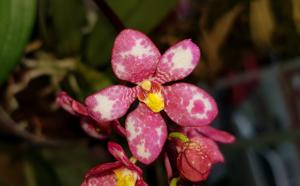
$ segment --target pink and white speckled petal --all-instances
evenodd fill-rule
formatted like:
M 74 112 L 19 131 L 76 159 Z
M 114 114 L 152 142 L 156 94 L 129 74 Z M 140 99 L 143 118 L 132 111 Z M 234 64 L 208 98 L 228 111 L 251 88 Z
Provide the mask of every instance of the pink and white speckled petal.
M 223 143 L 233 143 L 235 141 L 235 137 L 232 135 L 224 131 L 219 130 L 214 128 L 210 126 L 203 126 L 199 127 L 195 127 L 195 131 L 196 130 L 200 133 L 214 140 L 215 141 Z
M 121 32 L 117 37 L 115 41 L 112 53 L 112 67 L 114 72 L 119 79 L 128 81 L 133 83 L 137 83 L 152 76 L 156 69 L 160 56 L 160 52 L 148 37 L 142 33 L 138 31 L 130 29 L 126 29 Z
M 118 144 L 114 142 L 110 141 L 108 143 L 108 149 L 111 154 L 119 161 L 123 163 L 125 166 L 129 166 L 130 163 L 131 165 L 131 163 L 125 153 L 122 147 Z
M 133 155 L 140 161 L 145 164 L 149 164 L 157 158 L 161 151 L 167 137 L 167 128 L 165 122 L 160 114 L 161 113 L 155 113 L 150 110 L 144 103 L 140 103 L 137 109 L 136 109 L 128 115 L 126 121 L 125 120 L 126 125 L 126 129 L 128 144 L 129 142 L 129 147 Z
M 84 181 L 81 185 L 82 186 L 117 186 L 117 181 L 115 176 L 112 172 L 111 174 L 108 174 L 97 177 L 93 177 L 85 180 Z
M 80 122 L 81 127 L 83 130 L 84 131 L 90 136 L 96 139 L 103 140 L 107 138 L 107 135 L 99 133 L 95 127 L 95 121 L 91 120 L 93 119 L 86 118 L 82 118 Z
M 119 85 L 115 85 L 117 86 L 111 86 L 97 92 L 89 96 L 85 99 L 85 103 L 89 114 L 92 118 L 101 123 L 102 122 L 111 121 L 115 119 L 117 119 L 121 117 L 125 114 L 132 103 L 135 99 L 136 97 L 136 93 L 135 88 L 129 88 L 125 86 Z
M 216 103 L 212 97 L 208 93 L 201 89 L 191 84 L 185 83 L 176 83 L 176 84 L 169 86 L 164 87 L 164 91 L 163 91 L 165 99 L 165 110 L 169 117 L 175 122 L 179 125 L 186 127 L 187 126 L 200 126 L 209 124 L 217 115 L 218 111 Z
M 187 39 L 180 42 L 173 46 L 164 53 L 158 64 L 157 69 L 155 76 L 155 80 L 160 83 L 162 84 L 168 82 L 182 79 L 189 75 L 194 69 L 198 63 L 200 58 L 200 51 L 197 45 L 193 43 L 190 39 Z

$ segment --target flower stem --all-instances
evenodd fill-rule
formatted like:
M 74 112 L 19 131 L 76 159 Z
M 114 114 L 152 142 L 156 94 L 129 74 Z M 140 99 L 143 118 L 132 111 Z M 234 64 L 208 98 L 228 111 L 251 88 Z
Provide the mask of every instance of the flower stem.
M 126 28 L 125 26 L 116 14 L 106 2 L 105 0 L 94 0 L 94 1 L 97 5 L 99 8 L 112 24 L 118 33 L 119 32 L 120 32 Z

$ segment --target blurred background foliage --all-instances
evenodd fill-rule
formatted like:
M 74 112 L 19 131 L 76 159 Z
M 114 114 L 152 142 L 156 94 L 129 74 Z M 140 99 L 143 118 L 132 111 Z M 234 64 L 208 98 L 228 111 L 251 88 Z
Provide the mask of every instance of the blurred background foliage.
M 85 135 L 81 130 L 76 119 L 59 109 L 55 103 L 55 97 L 58 91 L 62 89 L 67 91 L 73 96 L 81 100 L 87 95 L 117 81 L 112 72 L 110 64 L 111 51 L 114 39 L 123 26 L 140 30 L 148 34 L 157 45 L 162 52 L 171 45 L 185 38 L 191 38 L 200 46 L 202 58 L 200 63 L 188 81 L 204 84 L 212 90 L 230 83 L 222 79 L 232 75 L 244 73 L 248 70 L 266 67 L 275 61 L 282 63 L 287 60 L 299 56 L 300 36 L 300 0 L 135 0 L 98 0 L 99 7 L 91 0 L 0 0 L 0 93 L 1 99 L 0 106 L 0 186 L 13 186 L 24 185 L 31 186 L 44 185 L 70 186 L 79 185 L 85 171 L 98 163 L 111 160 L 105 149 L 107 143 L 94 141 Z M 155 171 L 158 180 L 162 179 L 161 170 L 153 165 L 148 171 Z M 258 60 L 255 64 L 245 62 L 251 56 Z M 154 185 L 166 185 L 163 181 L 158 182 L 152 181 Z M 120 18 L 121 22 L 116 21 L 114 17 Z

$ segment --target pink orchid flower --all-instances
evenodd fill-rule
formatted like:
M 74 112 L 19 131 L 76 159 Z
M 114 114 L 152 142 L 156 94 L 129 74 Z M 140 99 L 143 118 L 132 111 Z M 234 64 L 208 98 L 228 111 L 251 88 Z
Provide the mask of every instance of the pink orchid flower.
M 178 151 L 177 162 L 177 167 L 181 177 L 192 182 L 199 182 L 207 179 L 211 170 L 213 165 L 217 163 L 224 163 L 224 158 L 217 145 L 215 142 L 216 141 L 224 143 L 230 143 L 234 142 L 235 138 L 230 134 L 226 132 L 215 129 L 209 126 L 205 126 L 203 127 L 188 128 L 188 132 L 189 140 L 183 143 L 178 143 L 177 149 Z
M 186 83 L 176 83 L 172 85 L 162 86 L 167 82 L 179 80 L 183 79 L 191 73 L 198 63 L 200 58 L 200 49 L 189 39 L 184 40 L 176 44 L 169 49 L 162 55 L 149 38 L 141 32 L 130 29 L 125 29 L 117 37 L 115 41 L 112 53 L 112 67 L 115 74 L 118 78 L 132 83 L 136 85 L 135 87 L 128 87 L 121 85 L 110 86 L 91 95 L 86 98 L 85 103 L 87 111 L 92 118 L 101 123 L 111 121 L 120 118 L 125 115 L 130 106 L 137 98 L 140 102 L 137 108 L 127 116 L 125 123 L 126 134 L 130 150 L 137 159 L 143 163 L 148 164 L 154 161 L 160 153 L 167 137 L 167 129 L 166 124 L 159 112 L 164 110 L 170 118 L 180 126 L 200 126 L 209 124 L 216 116 L 218 111 L 217 106 L 213 98 L 203 90 L 193 85 Z
M 112 142 L 108 142 L 108 150 L 118 161 L 110 163 L 105 163 L 97 166 L 91 169 L 86 173 L 85 178 L 81 186 L 147 186 L 142 177 L 142 170 L 129 160 L 125 154 L 124 150 L 122 148 L 119 144 Z

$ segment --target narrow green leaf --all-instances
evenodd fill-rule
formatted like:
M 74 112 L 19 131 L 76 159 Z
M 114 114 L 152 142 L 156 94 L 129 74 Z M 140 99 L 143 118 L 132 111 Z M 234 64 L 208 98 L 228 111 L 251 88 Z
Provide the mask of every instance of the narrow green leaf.
M 19 62 L 31 32 L 32 27 L 35 19 L 36 11 L 36 0 L 1 0 L 0 3 L 0 65 L 0 84 L 4 81 L 15 65 Z

